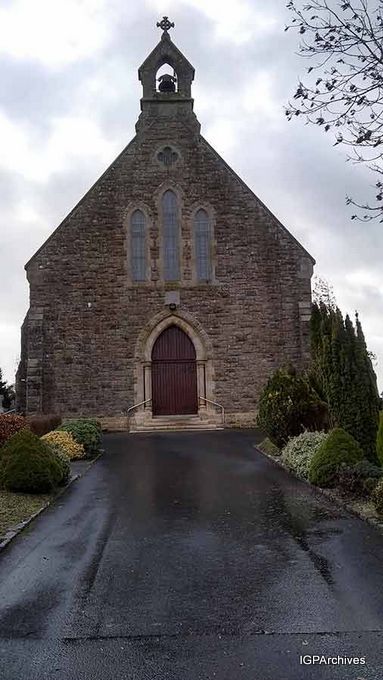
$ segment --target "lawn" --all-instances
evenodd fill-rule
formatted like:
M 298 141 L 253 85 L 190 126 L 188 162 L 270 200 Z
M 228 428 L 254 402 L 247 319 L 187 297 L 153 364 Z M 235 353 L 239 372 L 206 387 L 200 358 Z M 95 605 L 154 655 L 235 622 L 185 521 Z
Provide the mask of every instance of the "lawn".
M 0 493 L 0 540 L 4 537 L 7 531 L 12 527 L 28 519 L 33 514 L 42 508 L 47 502 L 52 499 L 54 494 L 30 494 L 10 492 L 1 490 Z

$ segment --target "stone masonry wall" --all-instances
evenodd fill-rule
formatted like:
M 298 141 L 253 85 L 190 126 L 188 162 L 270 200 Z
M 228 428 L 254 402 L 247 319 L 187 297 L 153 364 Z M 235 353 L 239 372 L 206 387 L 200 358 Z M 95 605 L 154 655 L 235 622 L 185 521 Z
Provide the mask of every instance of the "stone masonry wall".
M 312 261 L 305 251 L 265 208 L 200 135 L 191 114 L 190 119 L 165 116 L 141 124 L 135 138 L 27 265 L 27 274 L 30 285 L 30 303 L 27 357 L 28 371 L 27 410 L 101 416 L 122 419 L 134 401 L 133 378 L 137 338 L 144 325 L 165 307 L 165 291 L 176 289 L 180 291 L 179 313 L 187 312 L 203 327 L 212 344 L 215 379 L 215 399 L 225 406 L 230 424 L 250 424 L 254 421 L 259 393 L 271 371 L 287 361 L 302 367 L 308 360 L 308 322 L 311 296 L 310 285 Z M 179 196 L 181 205 L 182 279 L 178 285 L 161 281 L 161 240 L 158 202 L 162 191 L 173 188 Z M 196 284 L 193 279 L 192 214 L 199 206 L 208 208 L 213 218 L 215 249 L 215 280 L 209 284 Z M 137 206 L 145 211 L 149 221 L 150 282 L 137 283 L 130 282 L 128 260 L 127 217 Z M 169 143 L 180 155 L 178 162 L 168 168 L 158 161 L 157 151 Z

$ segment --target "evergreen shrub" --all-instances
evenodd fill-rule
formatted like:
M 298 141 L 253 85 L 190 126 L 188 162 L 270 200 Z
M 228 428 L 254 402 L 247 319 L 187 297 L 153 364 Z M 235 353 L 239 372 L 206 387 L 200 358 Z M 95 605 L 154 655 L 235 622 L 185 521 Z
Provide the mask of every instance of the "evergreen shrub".
M 61 465 L 62 469 L 62 478 L 59 484 L 63 485 L 67 484 L 70 478 L 71 469 L 70 464 L 70 459 L 69 457 L 60 446 L 56 445 L 49 444 L 49 447 L 59 461 Z
M 381 466 L 382 465 L 383 467 L 383 412 L 380 412 L 379 425 L 377 436 L 376 450 L 378 459 Z
M 74 460 L 84 458 L 85 454 L 84 446 L 76 441 L 71 433 L 69 432 L 59 430 L 55 430 L 46 434 L 41 439 L 50 446 L 58 447 L 67 455 L 70 460 Z
M 327 406 L 317 395 L 303 375 L 298 375 L 294 369 L 278 369 L 269 379 L 261 394 L 257 422 L 258 427 L 275 443 L 278 448 L 282 448 L 287 442 L 289 438 L 297 435 L 306 430 L 319 430 L 326 429 L 327 413 Z
M 307 479 L 309 475 L 310 464 L 313 457 L 326 439 L 328 435 L 324 432 L 314 432 L 306 431 L 301 434 L 290 439 L 282 451 L 282 459 L 285 464 L 297 474 Z
M 99 452 L 101 443 L 101 432 L 94 419 L 78 419 L 65 422 L 59 429 L 61 431 L 70 432 L 77 443 L 82 445 L 85 451 L 85 455 L 90 456 L 96 455 Z
M 12 436 L 17 432 L 23 428 L 27 427 L 26 419 L 23 416 L 15 414 L 0 414 L 0 447 Z
M 336 477 L 336 485 L 345 495 L 366 497 L 370 496 L 376 486 L 383 477 L 383 472 L 382 468 L 373 464 L 368 460 L 364 459 L 352 467 L 342 464 L 339 468 Z
M 63 481 L 64 473 L 63 465 L 47 444 L 27 429 L 23 429 L 12 436 L 3 447 L 0 458 L 0 486 L 7 490 L 31 493 L 44 493 L 49 492 Z
M 378 513 L 383 515 L 383 480 L 378 483 L 378 484 L 375 488 L 372 494 L 372 499 L 376 509 Z
M 356 314 L 355 327 L 347 314 L 344 319 L 340 309 L 321 303 L 313 305 L 311 319 L 311 351 L 312 359 L 310 373 L 311 381 L 318 386 L 318 391 L 328 404 L 331 426 L 344 428 L 359 442 L 365 454 L 373 463 L 377 463 L 376 452 L 376 441 L 379 417 L 380 401 L 376 377 L 366 343 L 360 321 Z
M 363 460 L 363 453 L 358 443 L 351 435 L 341 428 L 336 428 L 331 431 L 312 458 L 309 470 L 309 481 L 317 486 L 330 488 L 337 485 L 337 474 L 342 464 L 351 467 Z
M 100 421 L 96 418 L 88 418 L 83 420 L 86 422 L 93 424 L 101 433 L 102 429 L 102 426 Z

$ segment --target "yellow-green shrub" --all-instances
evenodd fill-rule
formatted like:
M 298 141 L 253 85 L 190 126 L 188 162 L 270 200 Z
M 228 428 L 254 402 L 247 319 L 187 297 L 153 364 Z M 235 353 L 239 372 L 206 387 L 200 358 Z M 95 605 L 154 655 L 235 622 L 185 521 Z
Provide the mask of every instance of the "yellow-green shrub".
M 80 459 L 85 456 L 84 446 L 76 442 L 72 435 L 68 432 L 55 430 L 44 435 L 41 439 L 47 443 L 61 448 L 71 460 Z
M 61 431 L 69 432 L 78 443 L 84 446 L 86 455 L 91 457 L 98 454 L 100 450 L 101 440 L 101 430 L 98 422 L 94 419 L 79 418 L 77 419 L 67 421 L 57 429 Z

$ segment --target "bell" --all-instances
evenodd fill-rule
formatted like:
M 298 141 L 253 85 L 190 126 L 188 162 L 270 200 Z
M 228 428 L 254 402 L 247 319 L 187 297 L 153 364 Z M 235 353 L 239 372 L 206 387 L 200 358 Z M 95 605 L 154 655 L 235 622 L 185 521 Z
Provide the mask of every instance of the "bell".
M 169 74 L 163 74 L 165 75 L 160 76 L 158 80 L 159 80 L 159 91 L 162 92 L 175 92 L 176 90 L 176 78 L 173 76 Z

